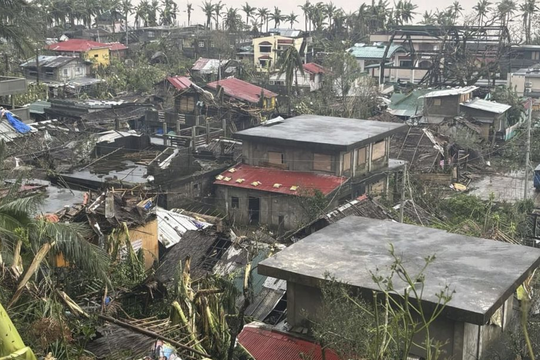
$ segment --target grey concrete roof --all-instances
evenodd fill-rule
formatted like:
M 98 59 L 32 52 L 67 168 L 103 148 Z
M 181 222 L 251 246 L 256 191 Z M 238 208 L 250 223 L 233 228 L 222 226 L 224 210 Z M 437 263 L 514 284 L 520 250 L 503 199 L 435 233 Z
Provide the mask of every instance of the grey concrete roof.
M 327 271 L 338 280 L 364 290 L 379 290 L 370 273 L 379 270 L 380 275 L 388 274 L 393 260 L 388 250 L 391 242 L 395 248 L 395 252 L 402 260 L 408 272 L 415 275 L 424 264 L 424 257 L 436 254 L 436 259 L 425 271 L 426 280 L 423 298 L 427 306 L 437 303 L 436 295 L 446 284 L 455 292 L 445 311 L 448 318 L 484 325 L 491 316 L 528 276 L 529 272 L 540 264 L 540 249 L 454 234 L 435 229 L 361 217 L 349 216 L 307 237 L 259 264 L 258 270 L 261 274 L 317 287 Z M 394 287 L 406 286 L 394 278 Z
M 380 140 L 397 132 L 408 130 L 406 124 L 344 118 L 313 115 L 306 114 L 275 122 L 269 125 L 264 125 L 237 132 L 233 137 L 250 141 L 270 142 L 274 144 L 282 144 L 292 146 L 312 145 L 321 150 L 334 150 L 347 151 L 367 143 Z

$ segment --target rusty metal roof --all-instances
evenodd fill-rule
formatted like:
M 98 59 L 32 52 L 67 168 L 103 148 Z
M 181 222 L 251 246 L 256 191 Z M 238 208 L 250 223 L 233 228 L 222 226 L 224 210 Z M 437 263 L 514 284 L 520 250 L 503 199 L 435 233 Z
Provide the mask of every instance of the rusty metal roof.
M 256 360 L 273 360 L 278 359 L 295 360 L 299 360 L 307 358 L 314 360 L 322 360 L 322 350 L 320 345 L 295 337 L 289 334 L 267 329 L 256 324 L 247 324 L 238 337 L 238 341 L 243 348 Z M 339 360 L 339 357 L 331 350 L 325 349 L 325 360 Z
M 318 64 L 311 62 L 312 63 L 307 63 L 303 65 L 304 71 L 306 71 L 315 74 L 325 73 L 326 72 L 325 68 Z
M 232 77 L 213 82 L 207 84 L 207 87 L 216 90 L 220 85 L 223 89 L 225 94 L 230 97 L 240 100 L 246 101 L 252 103 L 258 103 L 260 99 L 262 93 L 265 98 L 272 98 L 277 97 L 277 94 L 273 92 L 252 84 L 239 79 Z
M 307 196 L 311 195 L 311 190 L 319 190 L 326 196 L 338 188 L 346 182 L 348 178 L 331 175 L 317 173 L 290 171 L 266 167 L 257 167 L 244 164 L 237 164 L 216 177 L 214 184 L 275 193 L 291 195 Z
M 227 64 L 230 60 L 224 60 L 204 58 L 200 57 L 194 64 L 191 70 L 194 71 L 198 71 L 203 74 L 217 74 L 219 67 Z

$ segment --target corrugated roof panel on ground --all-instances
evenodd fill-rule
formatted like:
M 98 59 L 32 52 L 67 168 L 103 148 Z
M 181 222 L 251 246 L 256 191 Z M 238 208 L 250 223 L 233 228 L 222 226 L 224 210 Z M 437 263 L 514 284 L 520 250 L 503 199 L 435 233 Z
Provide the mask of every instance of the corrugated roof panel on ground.
M 206 86 L 217 91 L 219 85 L 222 87 L 224 92 L 227 96 L 252 103 L 258 103 L 260 99 L 262 93 L 265 98 L 272 98 L 277 97 L 276 93 L 255 85 L 233 77 L 228 78 L 206 84 L 208 85 Z

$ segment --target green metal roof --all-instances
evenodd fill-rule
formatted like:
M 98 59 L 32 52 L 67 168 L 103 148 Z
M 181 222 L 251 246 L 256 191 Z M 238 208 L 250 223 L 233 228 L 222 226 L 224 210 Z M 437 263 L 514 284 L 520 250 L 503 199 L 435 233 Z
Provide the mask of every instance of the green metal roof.
M 391 102 L 389 106 L 389 112 L 397 116 L 410 117 L 416 114 L 417 109 L 421 109 L 423 103 L 423 99 L 418 98 L 432 91 L 428 89 L 417 89 L 409 93 L 394 93 L 391 98 Z
M 359 44 L 352 47 L 347 50 L 350 54 L 356 58 L 367 59 L 382 59 L 383 56 L 386 49 L 386 45 L 376 46 Z M 406 51 L 401 45 L 392 44 L 389 49 L 386 58 L 390 58 L 395 52 L 399 50 Z

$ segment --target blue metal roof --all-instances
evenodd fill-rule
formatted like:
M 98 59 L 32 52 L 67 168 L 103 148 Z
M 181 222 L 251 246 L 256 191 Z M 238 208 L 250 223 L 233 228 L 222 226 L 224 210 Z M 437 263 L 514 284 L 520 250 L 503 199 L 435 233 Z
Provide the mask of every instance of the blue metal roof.
M 374 46 L 362 44 L 357 44 L 347 50 L 350 54 L 356 58 L 363 59 L 382 59 L 387 45 Z M 404 52 L 407 50 L 400 45 L 392 44 L 389 49 L 386 58 L 390 58 L 396 51 L 400 50 Z

